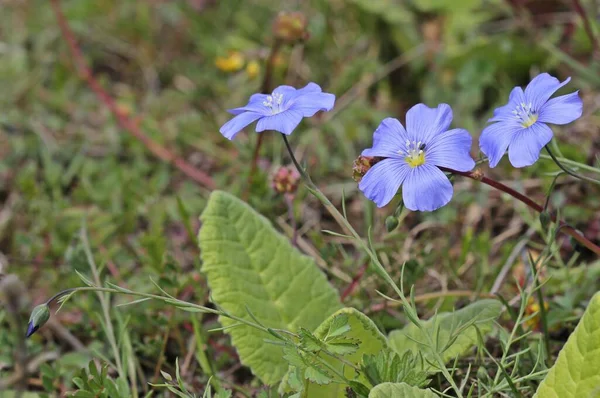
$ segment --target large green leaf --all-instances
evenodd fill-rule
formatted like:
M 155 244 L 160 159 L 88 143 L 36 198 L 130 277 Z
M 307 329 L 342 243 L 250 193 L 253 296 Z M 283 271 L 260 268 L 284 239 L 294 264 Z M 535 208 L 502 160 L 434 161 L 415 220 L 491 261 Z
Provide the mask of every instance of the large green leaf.
M 440 398 L 429 389 L 421 389 L 409 385 L 405 383 L 383 383 L 378 385 L 370 391 L 369 398 Z
M 344 356 L 344 359 L 352 363 L 358 367 L 364 355 L 376 354 L 380 351 L 389 348 L 385 336 L 380 332 L 375 324 L 365 315 L 359 311 L 353 308 L 344 308 L 332 315 L 319 326 L 314 333 L 317 338 L 324 338 L 332 323 L 339 314 L 347 314 L 350 331 L 344 334 L 344 337 L 360 340 L 359 349 L 354 353 Z M 314 383 L 306 382 L 305 389 L 303 397 L 312 398 L 344 398 L 347 385 L 337 384 L 333 383 L 325 385 L 321 385 Z M 345 365 L 339 361 L 323 355 L 323 358 L 327 360 L 329 364 L 333 366 L 343 373 L 350 380 L 354 379 L 364 384 L 368 384 L 365 378 L 361 376 L 357 380 L 355 370 L 349 366 Z
M 600 396 L 600 293 L 596 293 L 592 299 L 581 320 L 561 351 L 556 362 L 540 385 L 534 397 L 547 398 L 558 397 L 562 398 L 577 397 L 595 397 Z
M 423 323 L 425 331 L 431 335 L 438 345 L 437 350 L 441 353 L 443 360 L 447 362 L 466 353 L 477 343 L 477 327 L 484 335 L 492 330 L 493 322 L 501 313 L 502 305 L 499 301 L 491 299 L 478 301 L 452 313 L 441 313 L 437 315 L 437 319 L 431 319 Z M 389 343 L 392 348 L 401 355 L 408 349 L 415 354 L 420 352 L 427 361 L 432 362 L 432 351 L 418 342 L 426 342 L 426 338 L 421 330 L 412 323 L 401 330 L 392 331 L 389 335 Z M 438 326 L 434 328 L 434 321 Z M 466 324 L 471 326 L 465 328 Z
M 325 276 L 317 267 L 312 259 L 299 253 L 289 242 L 273 228 L 269 221 L 236 197 L 221 191 L 214 191 L 210 196 L 208 203 L 201 217 L 202 225 L 199 235 L 199 241 L 203 263 L 202 271 L 206 274 L 214 302 L 230 313 L 252 321 L 247 308 L 267 327 L 295 331 L 302 327 L 313 330 L 330 315 L 341 307 L 340 300 L 336 290 L 328 283 Z M 242 362 L 267 385 L 279 382 L 288 368 L 280 346 L 265 343 L 264 339 L 272 337 L 248 326 L 239 326 L 228 330 Z M 219 321 L 226 327 L 237 323 L 222 316 Z

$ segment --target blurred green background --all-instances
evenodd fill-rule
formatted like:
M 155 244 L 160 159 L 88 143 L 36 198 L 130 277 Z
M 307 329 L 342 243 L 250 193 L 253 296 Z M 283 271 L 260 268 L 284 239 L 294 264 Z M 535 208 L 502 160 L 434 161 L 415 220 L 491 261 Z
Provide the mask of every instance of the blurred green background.
M 403 118 L 407 109 L 417 103 L 449 103 L 455 112 L 453 126 L 469 129 L 474 139 L 472 155 L 478 157 L 477 138 L 494 108 L 505 103 L 511 89 L 541 72 L 574 79 L 563 92 L 579 90 L 584 100 L 584 116 L 574 124 L 554 130 L 559 147 L 567 158 L 594 165 L 599 146 L 600 73 L 594 47 L 571 0 L 316 0 L 296 1 L 176 0 L 62 0 L 60 6 L 94 77 L 145 135 L 213 178 L 215 186 L 244 197 L 286 234 L 291 235 L 285 200 L 271 189 L 269 178 L 277 166 L 289 163 L 280 141 L 267 132 L 262 143 L 256 175 L 248 180 L 257 138 L 250 127 L 230 143 L 217 130 L 229 118 L 226 109 L 244 105 L 251 94 L 259 91 L 274 40 L 272 24 L 280 11 L 301 12 L 307 20 L 307 40 L 282 46 L 274 58 L 272 82 L 300 87 L 312 80 L 338 97 L 335 110 L 303 122 L 290 139 L 316 182 L 339 204 L 344 191 L 349 217 L 365 234 L 370 223 L 384 262 L 399 277 L 399 264 L 412 259 L 407 284 L 417 283 L 418 293 L 460 288 L 487 292 L 517 240 L 528 228 L 539 229 L 538 219 L 521 205 L 471 181 L 456 180 L 453 203 L 434 213 L 404 213 L 400 228 L 388 234 L 382 224 L 394 207 L 377 211 L 358 191 L 352 177 L 352 163 L 363 148 L 371 146 L 372 133 L 384 116 Z M 49 1 L 1 0 L 0 5 L 0 274 L 17 274 L 23 283 L 23 314 L 59 290 L 83 284 L 74 271 L 90 273 L 78 235 L 84 218 L 94 255 L 104 278 L 132 289 L 151 290 L 148 275 L 173 295 L 200 303 L 209 301 L 205 281 L 201 276 L 195 235 L 208 190 L 156 156 L 119 124 L 113 114 L 80 76 Z M 97 298 L 90 294 L 68 304 L 40 334 L 27 342 L 29 356 L 52 352 L 43 378 L 38 365 L 26 383 L 28 389 L 58 394 L 74 389 L 71 377 L 93 357 L 111 356 L 100 323 Z M 116 311 L 116 322 L 128 335 L 142 387 L 186 357 L 191 329 L 189 315 L 148 302 Z M 325 237 L 318 231 L 336 227 L 307 191 L 300 189 L 293 208 L 304 250 L 317 258 L 342 292 L 367 260 L 337 238 Z M 600 238 L 597 191 L 561 178 L 552 203 L 593 241 Z M 524 170 L 514 170 L 505 159 L 496 170 L 483 170 L 542 201 L 557 167 L 545 159 Z M 565 329 L 578 314 L 578 304 L 597 289 L 588 273 L 596 269 L 593 263 L 584 273 L 577 288 L 567 282 L 556 285 L 561 311 L 555 322 Z M 251 384 L 249 370 L 240 367 L 226 336 L 219 333 L 210 336 L 209 353 L 230 383 Z M 15 343 L 24 331 L 11 329 L 7 310 L 0 310 L 0 379 L 15 371 Z M 374 290 L 387 291 L 367 272 L 359 288 L 346 298 L 346 304 L 362 309 L 383 301 Z M 193 362 L 186 369 L 185 379 L 200 392 L 207 379 Z M 594 35 L 597 31 L 598 3 L 581 0 Z M 399 324 L 397 313 L 384 312 L 373 315 L 383 328 Z M 571 259 L 572 246 L 565 241 L 562 262 Z M 205 330 L 217 326 L 215 318 L 203 319 Z M 585 252 L 576 261 L 592 261 Z M 438 304 L 452 309 L 453 301 Z

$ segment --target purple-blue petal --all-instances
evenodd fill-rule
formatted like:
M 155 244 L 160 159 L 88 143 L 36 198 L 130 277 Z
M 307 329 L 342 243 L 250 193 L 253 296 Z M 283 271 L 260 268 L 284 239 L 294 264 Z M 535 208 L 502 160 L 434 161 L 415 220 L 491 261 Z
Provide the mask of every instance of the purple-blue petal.
M 570 123 L 579 118 L 582 114 L 583 104 L 578 92 L 573 93 L 557 97 L 550 100 L 543 106 L 539 112 L 538 122 L 549 123 L 561 125 Z
M 402 189 L 402 193 L 404 204 L 408 209 L 415 211 L 433 211 L 445 205 L 451 200 L 453 193 L 453 188 L 450 182 L 444 173 L 436 167 L 428 164 L 425 164 L 411 169 L 403 183 Z
M 483 130 L 479 140 L 480 149 L 488 158 L 490 167 L 496 167 L 504 155 L 514 136 L 517 132 L 523 130 L 523 127 L 517 124 L 498 122 L 488 126 Z
M 565 85 L 570 81 L 570 77 L 561 83 L 558 79 L 546 73 L 542 73 L 537 76 L 529 83 L 524 92 L 525 100 L 524 102 L 527 104 L 531 103 L 534 110 L 539 111 L 541 108 L 559 88 Z
M 250 124 L 255 121 L 264 116 L 254 112 L 246 112 L 237 115 L 222 126 L 220 129 L 221 134 L 230 140 L 234 138 L 237 133 Z
M 289 136 L 302 120 L 303 116 L 302 112 L 295 110 L 288 110 L 274 115 L 261 118 L 258 122 L 256 130 L 258 133 L 266 130 L 272 130 L 280 132 Z
M 315 92 L 307 92 L 301 95 L 297 95 L 295 99 L 289 106 L 289 110 L 296 110 L 301 112 L 304 117 L 311 117 L 319 111 L 329 111 L 334 108 L 335 99 L 335 95 L 329 93 Z
M 235 116 L 244 112 L 253 112 L 263 114 L 267 114 L 270 110 L 264 104 L 268 96 L 265 94 L 253 94 L 250 98 L 248 104 L 242 107 L 234 108 L 227 111 Z
M 362 155 L 365 156 L 396 157 L 396 158 L 401 157 L 398 153 L 398 151 L 406 149 L 406 142 L 408 139 L 408 135 L 402 124 L 397 119 L 391 118 L 387 118 L 382 121 L 373 134 L 373 147 L 363 150 Z
M 475 162 L 470 155 L 470 151 L 472 143 L 472 138 L 468 131 L 463 129 L 454 129 L 442 133 L 429 143 L 425 150 L 425 159 L 427 163 L 440 167 L 445 167 L 464 172 L 472 170 L 475 166 Z
M 509 160 L 513 166 L 519 168 L 529 166 L 535 163 L 539 158 L 540 152 L 545 145 L 552 139 L 553 135 L 552 130 L 545 124 L 538 122 L 531 126 L 515 133 L 509 146 Z
M 306 85 L 306 86 L 302 88 L 297 90 L 296 93 L 299 94 L 315 93 L 322 92 L 321 88 L 318 84 L 311 82 Z
M 375 202 L 378 207 L 383 207 L 389 203 L 397 193 L 399 188 L 410 171 L 410 167 L 402 160 L 398 159 L 384 159 L 373 166 L 365 175 L 359 183 L 359 188 L 367 198 Z
M 406 128 L 410 141 L 425 142 L 427 145 L 434 136 L 449 129 L 453 116 L 452 111 L 449 105 L 445 104 L 439 104 L 437 108 L 430 108 L 423 104 L 417 104 L 408 110 L 406 117 Z
M 507 104 L 503 106 L 499 107 L 494 110 L 494 114 L 492 118 L 487 121 L 505 121 L 514 120 L 515 116 L 512 112 L 522 103 L 524 103 L 524 95 L 523 91 L 521 87 L 514 87 L 509 96 L 509 100 Z

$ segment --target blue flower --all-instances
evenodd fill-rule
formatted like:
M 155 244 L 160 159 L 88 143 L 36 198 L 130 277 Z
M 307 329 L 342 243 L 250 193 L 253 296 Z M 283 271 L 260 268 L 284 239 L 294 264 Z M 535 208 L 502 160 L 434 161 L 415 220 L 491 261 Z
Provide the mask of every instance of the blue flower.
M 246 106 L 229 110 L 230 114 L 237 115 L 221 127 L 220 132 L 228 139 L 233 139 L 237 133 L 250 124 L 258 120 L 256 131 L 274 130 L 289 136 L 304 117 L 311 117 L 319 111 L 329 111 L 334 107 L 335 95 L 322 92 L 320 86 L 314 83 L 310 83 L 302 89 L 296 89 L 290 86 L 278 86 L 271 95 L 261 94 L 255 94 L 251 96 Z
M 374 133 L 373 147 L 363 151 L 362 156 L 373 156 L 386 158 L 377 163 L 365 174 L 359 185 L 359 189 L 380 208 L 391 202 L 401 185 L 404 204 L 409 210 L 433 211 L 447 204 L 451 199 L 453 192 L 453 186 L 439 166 L 465 172 L 470 170 L 476 165 L 469 153 L 472 140 L 470 134 L 464 129 L 448 129 L 452 120 L 452 109 L 446 104 L 441 104 L 436 108 L 429 108 L 421 103 L 411 108 L 406 115 L 406 130 L 396 118 L 385 118 Z
M 569 82 L 570 78 L 562 82 L 546 73 L 542 73 L 534 78 L 523 91 L 520 87 L 515 87 L 510 94 L 508 104 L 498 108 L 494 111 L 494 116 L 489 121 L 494 123 L 486 127 L 483 131 L 480 138 L 480 149 L 489 159 L 489 167 L 495 167 L 499 162 L 508 148 L 509 160 L 514 167 L 523 167 L 532 165 L 538 160 L 541 149 L 552 139 L 553 135 L 552 131 L 546 123 L 562 125 L 570 123 L 580 117 L 582 113 L 582 102 L 577 92 L 549 99 L 557 90 Z

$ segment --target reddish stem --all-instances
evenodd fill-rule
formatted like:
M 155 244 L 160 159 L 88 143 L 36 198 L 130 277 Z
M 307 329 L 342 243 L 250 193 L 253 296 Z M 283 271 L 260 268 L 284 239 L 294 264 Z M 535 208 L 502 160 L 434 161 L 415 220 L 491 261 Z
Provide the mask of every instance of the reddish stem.
M 275 61 L 282 44 L 281 41 L 276 39 L 274 42 L 267 60 L 265 72 L 261 86 L 261 93 L 268 94 L 272 91 L 273 72 Z M 254 175 L 256 172 L 260 150 L 264 139 L 264 133 L 258 134 L 256 144 L 254 149 L 253 156 L 247 181 L 247 189 L 244 195 L 245 200 L 249 194 Z
M 483 175 L 481 171 L 462 172 L 447 168 L 441 168 L 442 170 L 473 179 L 481 182 L 508 194 L 524 203 L 531 208 L 540 213 L 544 211 L 543 207 L 525 195 L 497 181 Z M 559 227 L 559 231 L 564 233 L 570 236 L 591 251 L 600 256 L 600 247 L 595 244 L 564 222 L 557 219 L 555 215 L 550 215 L 553 222 L 557 223 Z
M 369 263 L 365 263 L 359 270 L 357 274 L 352 280 L 352 281 L 349 286 L 345 289 L 341 295 L 341 300 L 342 302 L 355 290 L 363 276 L 367 268 L 368 264 Z
M 187 176 L 210 190 L 215 189 L 216 185 L 213 179 L 208 175 L 154 141 L 140 130 L 136 122 L 122 111 L 118 106 L 115 101 L 102 87 L 94 77 L 84 58 L 83 54 L 77 43 L 73 33 L 70 29 L 66 19 L 60 8 L 59 0 L 51 0 L 50 3 L 53 9 L 63 37 L 67 43 L 73 59 L 77 73 L 85 80 L 90 88 L 107 108 L 108 107 L 115 117 L 119 125 L 137 139 L 155 156 L 161 160 L 170 164 L 177 168 Z
M 579 0 L 572 0 L 573 6 L 576 11 L 582 19 L 584 24 L 584 28 L 592 44 L 595 56 L 599 55 L 598 54 L 600 49 L 598 43 L 597 37 L 594 35 L 592 27 L 588 18 L 587 13 L 585 9 Z

